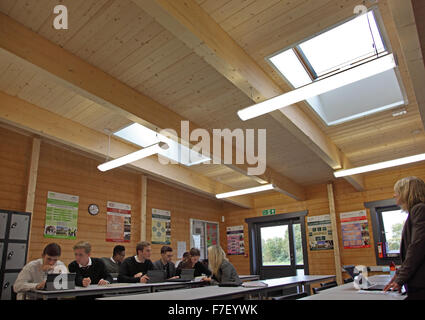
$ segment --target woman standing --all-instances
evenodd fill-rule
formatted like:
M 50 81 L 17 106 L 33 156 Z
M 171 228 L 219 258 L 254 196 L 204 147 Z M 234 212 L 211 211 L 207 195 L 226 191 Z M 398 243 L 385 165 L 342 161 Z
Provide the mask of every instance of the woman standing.
M 385 288 L 384 291 L 392 290 L 401 291 L 401 286 L 405 286 L 409 300 L 418 299 L 425 299 L 425 184 L 423 180 L 415 177 L 408 177 L 400 180 L 394 185 L 394 195 L 397 205 L 401 207 L 404 211 L 408 212 L 408 216 L 403 228 L 400 249 L 400 255 L 402 263 L 401 267 L 397 270 L 396 274 Z
M 231 282 L 236 284 L 241 285 L 242 283 L 233 265 L 227 260 L 225 253 L 221 247 L 217 245 L 208 247 L 208 256 L 209 268 L 212 272 L 212 277 L 202 279 L 213 284 Z

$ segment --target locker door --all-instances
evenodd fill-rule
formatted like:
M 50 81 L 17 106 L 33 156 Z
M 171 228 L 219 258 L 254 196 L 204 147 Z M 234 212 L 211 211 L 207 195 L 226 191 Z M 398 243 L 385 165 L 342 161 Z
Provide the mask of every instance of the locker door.
M 5 273 L 4 276 L 3 286 L 1 292 L 1 300 L 11 300 L 11 296 L 12 290 L 11 292 L 14 283 L 19 273 Z
M 26 248 L 26 244 L 20 243 L 9 243 L 7 247 L 6 264 L 5 268 L 6 270 L 15 269 L 21 269 L 23 268 L 25 264 Z
M 4 212 L 1 212 L 0 215 L 0 239 L 5 239 L 6 229 L 8 214 Z
M 11 219 L 9 237 L 10 240 L 27 240 L 29 224 L 29 219 L 30 219 L 28 215 L 25 215 L 13 214 Z
M 0 242 L 0 269 L 2 265 L 3 252 L 4 248 L 4 243 Z

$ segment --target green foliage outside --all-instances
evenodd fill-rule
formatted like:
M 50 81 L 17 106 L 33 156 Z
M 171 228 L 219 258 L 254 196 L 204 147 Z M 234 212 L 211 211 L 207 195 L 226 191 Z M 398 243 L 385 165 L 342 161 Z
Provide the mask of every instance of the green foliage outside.
M 392 225 L 392 237 L 389 239 L 387 239 L 389 251 L 399 251 L 400 249 L 400 244 L 402 231 L 403 227 L 403 223 L 400 223 Z

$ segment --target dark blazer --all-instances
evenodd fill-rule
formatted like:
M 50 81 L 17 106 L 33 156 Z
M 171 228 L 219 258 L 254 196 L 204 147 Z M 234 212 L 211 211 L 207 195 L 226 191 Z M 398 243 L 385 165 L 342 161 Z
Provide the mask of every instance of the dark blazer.
M 407 286 L 407 291 L 421 290 L 425 289 L 425 203 L 419 203 L 412 208 L 404 225 L 402 233 L 402 238 L 400 248 L 400 254 L 402 263 L 401 267 L 397 270 L 397 276 L 395 280 L 396 283 Z
M 72 273 L 76 273 L 75 284 L 78 286 L 82 286 L 82 280 L 87 277 L 91 279 L 91 284 L 97 284 L 102 279 L 107 281 L 112 284 L 113 280 L 111 276 L 107 271 L 104 263 L 101 259 L 97 258 L 91 258 L 92 262 L 91 266 L 84 268 L 80 268 L 76 261 L 71 262 L 68 267 L 68 270 Z
M 213 275 L 211 284 L 223 283 L 228 282 L 233 282 L 240 285 L 242 284 L 242 282 L 239 277 L 236 270 L 232 264 L 228 261 L 224 260 L 218 270 L 218 275 Z
M 176 268 L 173 262 L 169 262 L 166 266 L 163 265 L 161 259 L 154 262 L 153 265 L 156 270 L 165 270 L 167 279 L 175 276 L 176 274 Z
M 204 264 L 199 261 L 194 265 L 193 269 L 195 269 L 194 273 L 194 277 L 197 277 L 202 275 L 203 274 L 207 275 L 205 276 L 210 276 L 213 274 L 212 273 Z M 180 263 L 176 271 L 176 275 L 179 276 L 181 275 L 181 270 L 184 269 L 191 269 L 192 267 L 191 261 L 189 259 L 188 261 L 184 261 Z

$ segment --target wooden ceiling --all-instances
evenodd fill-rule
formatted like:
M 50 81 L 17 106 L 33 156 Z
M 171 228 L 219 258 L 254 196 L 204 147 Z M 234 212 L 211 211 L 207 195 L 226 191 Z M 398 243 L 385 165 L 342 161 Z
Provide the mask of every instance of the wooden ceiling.
M 184 118 L 203 128 L 250 128 L 267 128 L 267 166 L 276 173 L 300 186 L 332 181 L 332 168 L 312 146 L 312 142 L 304 140 L 272 116 L 268 115 L 246 122 L 240 121 L 235 111 L 252 104 L 259 94 L 258 88 L 252 89 L 252 97 L 238 86 L 238 79 L 230 80 L 210 62 L 165 26 L 163 22 L 149 15 L 143 8 L 143 1 L 117 0 L 63 0 L 59 3 L 67 6 L 69 14 L 69 29 L 57 31 L 53 27 L 53 8 L 59 0 L 0 0 L 0 11 L 41 36 Z M 267 0 L 189 0 L 197 3 L 215 22 L 260 68 L 281 92 L 290 91 L 289 86 L 266 62 L 265 57 L 315 34 L 353 15 L 353 9 L 359 0 L 299 0 L 289 1 Z M 425 135 L 416 97 L 391 13 L 386 0 L 380 0 L 378 6 L 393 50 L 399 58 L 399 69 L 408 97 L 407 115 L 395 118 L 390 111 L 328 128 L 305 103 L 296 105 L 329 140 L 352 165 L 356 166 L 425 152 Z M 132 122 L 126 117 L 85 96 L 59 81 L 4 50 L 0 50 L 0 91 L 14 96 L 99 132 L 105 129 L 116 130 Z M 259 185 L 255 179 L 223 165 L 200 165 L 189 169 L 235 189 Z

